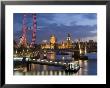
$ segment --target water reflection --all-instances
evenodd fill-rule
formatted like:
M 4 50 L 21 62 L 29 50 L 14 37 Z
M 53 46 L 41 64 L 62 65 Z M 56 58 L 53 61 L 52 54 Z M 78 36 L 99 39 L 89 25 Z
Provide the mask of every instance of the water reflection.
M 48 71 L 38 71 L 26 72 L 22 72 L 18 71 L 14 72 L 14 75 L 75 75 L 75 74 L 71 72 L 69 73 L 70 72 L 60 71 L 55 71 L 52 70 Z
M 32 64 L 31 69 L 31 71 L 27 71 L 27 69 L 25 66 L 24 70 L 19 71 L 18 69 L 18 71 L 14 71 L 14 75 L 88 75 L 88 61 L 86 60 L 87 61 L 83 60 L 80 60 L 76 62 L 80 62 L 79 63 L 81 67 L 80 70 L 76 73 L 69 73 L 68 71 L 68 73 L 64 71 L 65 70 L 61 67 L 49 66 L 46 65 Z
M 91 67 L 88 65 L 91 65 L 90 62 L 91 64 L 91 61 L 85 60 L 79 60 L 75 61 L 75 62 L 80 64 L 81 68 L 80 69 L 77 73 L 69 73 L 68 71 L 68 73 L 64 71 L 65 70 L 61 67 L 53 66 L 43 65 L 35 64 L 31 64 L 31 70 L 29 71 L 28 72 L 25 66 L 23 69 L 19 70 L 14 70 L 14 75 L 89 75 L 90 74 L 89 70 L 92 69 L 88 67 Z M 70 60 L 70 55 L 57 55 L 54 53 L 49 53 L 48 55 L 48 59 L 56 61 L 54 60 L 61 60 L 59 61 L 63 60 L 61 61 L 66 62 L 68 61 L 69 58 Z M 92 66 L 93 65 L 96 64 L 96 60 L 95 63 L 92 62 Z M 73 59 L 74 61 L 74 58 Z
M 87 75 L 88 71 L 88 63 L 86 59 L 84 62 L 84 75 Z

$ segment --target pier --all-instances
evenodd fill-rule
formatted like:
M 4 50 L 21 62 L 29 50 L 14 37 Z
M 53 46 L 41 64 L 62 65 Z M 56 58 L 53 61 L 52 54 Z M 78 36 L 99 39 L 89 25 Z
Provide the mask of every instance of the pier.
M 14 63 L 15 65 L 19 63 L 19 64 L 23 64 L 24 66 L 24 63 L 28 70 L 31 70 L 31 65 L 34 64 L 46 65 L 51 66 L 59 66 L 65 68 L 67 67 L 65 66 L 67 66 L 69 62 L 56 61 L 46 60 L 47 59 L 43 60 L 42 59 L 38 59 L 28 60 L 30 59 L 23 61 L 23 59 L 17 59 L 19 60 L 14 60 Z

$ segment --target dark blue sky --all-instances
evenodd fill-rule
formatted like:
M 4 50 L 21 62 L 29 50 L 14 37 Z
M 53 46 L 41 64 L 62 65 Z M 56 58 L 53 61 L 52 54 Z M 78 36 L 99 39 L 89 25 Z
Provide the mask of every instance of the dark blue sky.
M 57 38 L 58 43 L 59 42 L 66 39 L 67 35 L 67 33 L 70 33 L 72 37 L 72 39 L 73 41 L 79 39 L 77 38 L 81 38 L 83 40 L 88 40 L 90 39 L 97 40 L 97 14 L 95 13 L 38 13 L 36 14 L 37 20 L 37 26 L 36 39 L 36 43 L 39 43 L 43 41 L 41 40 L 47 40 L 49 41 L 50 36 L 52 35 L 50 34 L 54 34 Z M 18 42 L 19 40 L 19 39 L 22 34 L 21 35 L 22 29 L 22 25 L 23 13 L 14 13 L 13 18 L 14 18 L 13 20 L 14 36 L 14 40 L 15 38 Z M 27 13 L 26 15 L 27 19 L 26 17 L 26 23 L 28 27 L 32 27 L 32 15 L 31 13 Z M 27 32 L 27 37 L 29 43 L 31 41 L 32 33 L 32 29 L 28 29 Z

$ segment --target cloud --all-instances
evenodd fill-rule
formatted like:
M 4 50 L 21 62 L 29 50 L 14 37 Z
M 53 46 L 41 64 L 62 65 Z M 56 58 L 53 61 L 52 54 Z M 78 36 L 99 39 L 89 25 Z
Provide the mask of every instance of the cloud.
M 50 38 L 51 34 L 55 34 L 55 36 L 56 36 L 58 41 L 61 41 L 66 39 L 67 35 L 67 33 L 70 33 L 72 37 L 73 41 L 75 39 L 86 37 L 90 37 L 93 38 L 91 37 L 98 35 L 95 33 L 91 33 L 91 31 L 95 31 L 96 27 L 96 25 L 92 26 L 76 26 L 78 25 L 73 26 L 69 26 L 61 25 L 59 26 L 55 24 L 49 24 L 49 25 L 43 28 L 39 31 L 37 33 L 37 37 L 38 37 L 37 41 L 40 41 L 40 39 L 46 40 L 44 39 L 49 40 L 49 36 Z
M 75 14 L 68 13 L 70 14 L 65 14 L 59 13 L 61 14 L 56 14 L 52 15 L 53 17 L 53 19 L 46 21 L 51 24 L 54 23 L 55 23 L 60 26 L 61 24 L 62 26 L 62 24 L 67 26 L 76 25 L 91 25 L 92 26 L 97 24 L 96 18 L 95 20 L 96 14 L 95 13 L 93 14 L 89 13 L 89 14 L 84 13 L 82 14 L 77 14 L 73 13 Z
M 58 41 L 61 41 L 66 39 L 67 35 L 67 33 L 70 33 L 72 37 L 72 40 L 77 40 L 75 39 L 81 38 L 86 40 L 87 39 L 91 39 L 96 40 L 97 33 L 96 29 L 97 31 L 97 23 L 96 14 L 90 14 L 92 13 L 87 14 L 83 13 L 78 14 L 78 13 L 73 14 L 71 13 L 72 14 L 64 13 L 39 13 L 35 16 L 37 16 L 37 26 L 36 39 L 36 43 L 39 43 L 43 41 L 41 40 L 47 40 L 49 41 L 51 35 L 54 34 L 55 34 L 55 37 L 56 35 Z M 19 14 L 15 15 L 14 16 L 14 38 L 19 39 L 18 37 L 20 37 L 22 33 L 21 31 L 22 25 L 22 15 L 24 14 L 18 15 Z M 27 22 L 27 26 L 32 26 L 32 14 L 28 14 Z M 32 29 L 28 30 L 27 34 L 27 38 L 29 42 L 31 42 L 32 34 L 32 30 L 30 30 Z
M 84 37 L 80 39 L 83 41 L 87 41 L 92 40 L 97 41 L 97 36 L 94 36 L 90 37 Z
M 93 19 L 91 20 L 96 19 L 97 19 L 97 14 L 95 13 L 88 13 L 84 14 L 81 16 L 87 19 Z

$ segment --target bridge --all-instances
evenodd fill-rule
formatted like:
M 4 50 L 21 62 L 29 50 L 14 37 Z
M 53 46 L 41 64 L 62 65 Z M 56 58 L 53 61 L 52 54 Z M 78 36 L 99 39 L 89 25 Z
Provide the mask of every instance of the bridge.
M 64 52 L 77 52 L 75 51 L 79 52 L 79 49 L 67 48 L 69 49 L 42 49 L 39 51 L 44 51 L 45 50 L 49 52 L 50 51 L 59 52 L 63 51 Z

